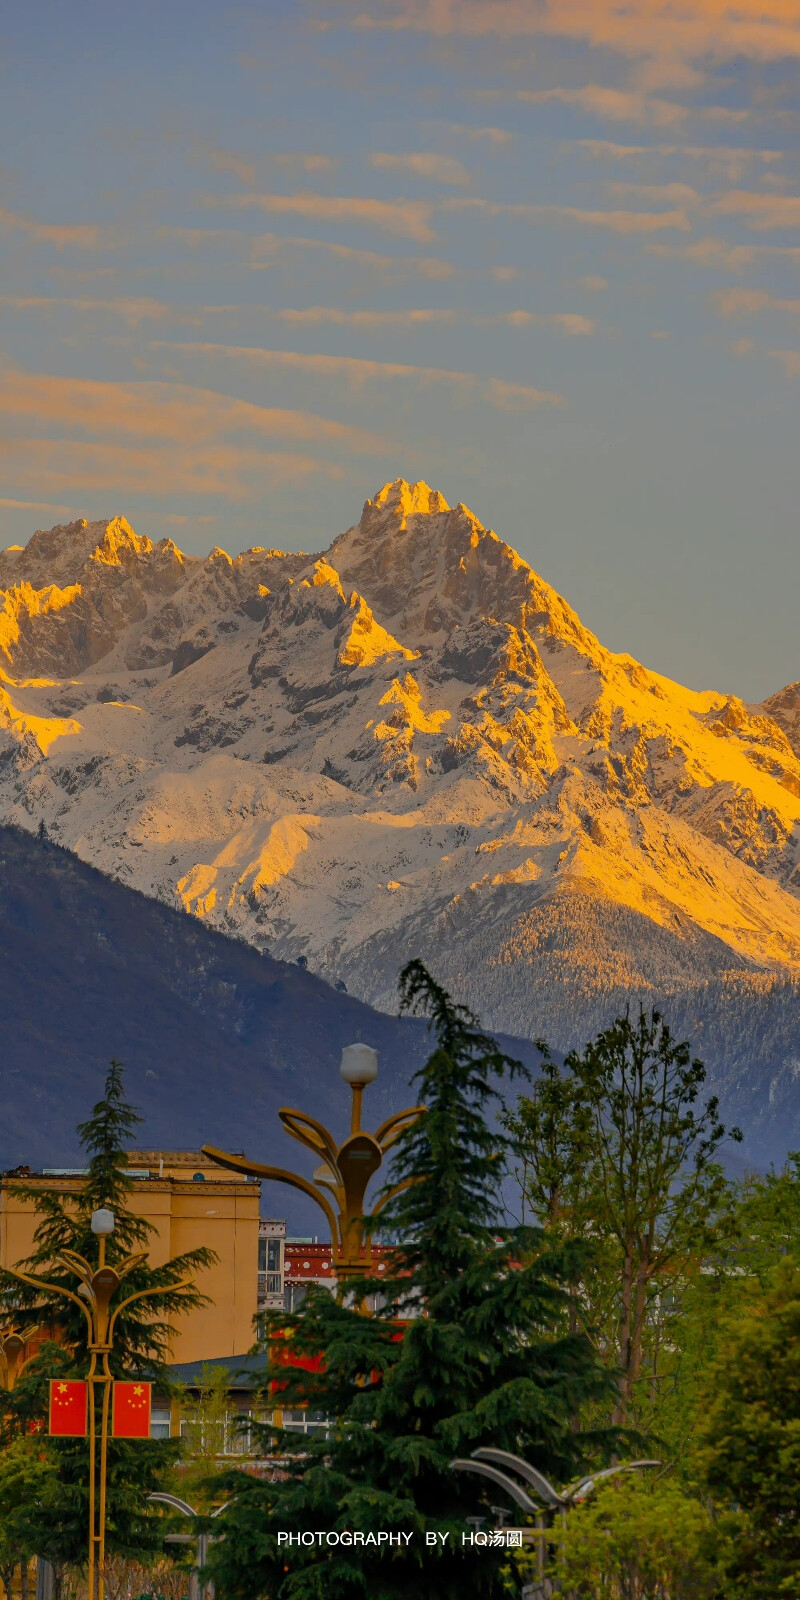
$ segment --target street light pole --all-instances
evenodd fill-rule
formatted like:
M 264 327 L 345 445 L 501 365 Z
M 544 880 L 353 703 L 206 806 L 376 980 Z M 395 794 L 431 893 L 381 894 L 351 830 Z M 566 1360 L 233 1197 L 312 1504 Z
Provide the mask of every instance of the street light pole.
M 330 1132 L 315 1118 L 296 1110 L 282 1107 L 277 1115 L 290 1135 L 323 1159 L 310 1180 L 294 1172 L 234 1155 L 210 1145 L 203 1145 L 203 1154 L 230 1170 L 291 1185 L 312 1198 L 324 1211 L 330 1232 L 333 1266 L 339 1281 L 361 1276 L 370 1270 L 373 1260 L 371 1240 L 365 1237 L 363 1222 L 365 1193 L 370 1180 L 380 1168 L 385 1153 L 426 1109 L 420 1105 L 389 1116 L 372 1135 L 361 1128 L 363 1090 L 377 1077 L 377 1051 L 361 1043 L 343 1048 L 339 1073 L 352 1090 L 350 1135 L 338 1145 Z M 391 1187 L 374 1208 L 374 1215 L 386 1202 L 408 1185 L 408 1180 Z
M 87 1376 L 89 1405 L 89 1495 L 88 1600 L 104 1600 L 104 1586 L 108 1429 L 112 1376 L 109 1365 L 116 1321 L 121 1312 L 134 1302 L 165 1291 L 163 1285 L 149 1287 L 135 1292 L 111 1308 L 111 1301 L 124 1278 L 147 1259 L 147 1251 L 132 1253 L 113 1266 L 106 1263 L 106 1240 L 114 1233 L 115 1219 L 111 1210 L 103 1207 L 92 1212 L 91 1228 L 98 1240 L 98 1264 L 95 1269 L 85 1258 L 70 1250 L 62 1250 L 54 1257 L 54 1265 L 63 1267 L 80 1280 L 77 1292 L 12 1268 L 5 1269 L 10 1275 L 39 1290 L 67 1299 L 80 1309 L 87 1323 L 90 1364 Z M 97 1471 L 97 1436 L 95 1387 L 102 1384 L 99 1475 Z M 169 1286 L 173 1289 L 189 1286 L 191 1279 L 185 1278 Z M 102 1360 L 98 1373 L 98 1355 Z
M 183 1534 L 178 1533 L 165 1535 L 165 1542 L 182 1543 L 193 1543 L 195 1547 L 195 1566 L 190 1577 L 189 1600 L 214 1600 L 214 1589 L 212 1583 L 206 1583 L 201 1598 L 199 1574 L 207 1562 L 209 1546 L 217 1540 L 211 1533 L 199 1532 Z M 156 1492 L 147 1496 L 150 1503 L 161 1503 L 196 1521 L 202 1520 L 204 1514 L 196 1510 L 178 1496 L 167 1492 Z M 209 1514 L 210 1518 L 216 1518 L 226 1510 L 230 1502 L 226 1502 Z

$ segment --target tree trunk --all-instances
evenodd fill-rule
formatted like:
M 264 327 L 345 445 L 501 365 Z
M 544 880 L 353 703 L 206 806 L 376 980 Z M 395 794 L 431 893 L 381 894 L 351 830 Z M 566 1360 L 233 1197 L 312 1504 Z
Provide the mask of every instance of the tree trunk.
M 23 1557 L 20 1564 L 20 1586 L 21 1600 L 29 1600 L 29 1570 L 27 1557 Z
M 631 1360 L 631 1344 L 633 1305 L 633 1255 L 629 1248 L 625 1254 L 623 1263 L 621 1289 L 621 1307 L 618 1362 L 621 1374 L 618 1389 L 618 1397 L 612 1413 L 612 1424 L 618 1426 L 624 1425 L 627 1411 L 630 1387 L 629 1376 Z

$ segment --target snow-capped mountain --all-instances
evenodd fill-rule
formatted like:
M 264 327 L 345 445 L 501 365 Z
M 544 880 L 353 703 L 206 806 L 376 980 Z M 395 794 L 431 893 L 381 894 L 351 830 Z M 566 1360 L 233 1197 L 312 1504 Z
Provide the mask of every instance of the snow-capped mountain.
M 396 1009 L 396 970 L 417 953 L 491 1025 L 527 1037 L 547 1033 L 556 1047 L 577 1043 L 619 997 L 782 985 L 800 975 L 800 684 L 755 707 L 720 693 L 690 691 L 603 647 L 560 596 L 462 504 L 450 509 L 439 493 L 398 479 L 367 502 L 361 520 L 318 556 L 255 548 L 233 559 L 217 548 L 204 560 L 137 536 L 123 518 L 57 527 L 0 556 L 0 819 L 47 832 L 100 869 L 282 959 L 304 958 L 311 970 L 379 1007 Z

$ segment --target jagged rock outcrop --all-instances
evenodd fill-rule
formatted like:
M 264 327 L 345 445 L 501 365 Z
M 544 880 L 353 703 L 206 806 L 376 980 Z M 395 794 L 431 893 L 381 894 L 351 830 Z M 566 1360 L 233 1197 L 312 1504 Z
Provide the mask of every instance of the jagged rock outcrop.
M 800 974 L 800 688 L 793 684 L 758 707 L 716 692 L 695 693 L 605 649 L 558 594 L 462 504 L 451 509 L 435 490 L 397 480 L 366 503 L 361 519 L 320 556 L 256 548 L 233 558 L 217 548 L 204 560 L 138 537 L 124 519 L 54 528 L 0 558 L 0 819 L 47 830 L 103 870 L 284 958 L 305 957 L 312 969 L 376 1004 L 394 1007 L 396 969 L 413 953 L 425 957 L 460 996 L 479 1004 L 488 1022 L 521 1034 L 540 1034 L 542 1015 L 555 1019 L 553 1044 L 579 1042 L 598 1004 L 741 978 Z

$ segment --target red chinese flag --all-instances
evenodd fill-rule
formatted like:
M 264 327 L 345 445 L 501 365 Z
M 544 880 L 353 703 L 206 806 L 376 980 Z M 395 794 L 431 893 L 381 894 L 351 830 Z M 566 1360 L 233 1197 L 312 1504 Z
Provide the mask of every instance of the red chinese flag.
M 87 1432 L 88 1385 L 86 1381 L 76 1380 L 51 1379 L 49 1387 L 49 1432 L 50 1436 L 71 1437 L 84 1437 Z
M 151 1399 L 151 1384 L 137 1381 L 118 1381 L 113 1383 L 112 1410 L 112 1436 L 116 1438 L 149 1438 L 150 1434 Z

